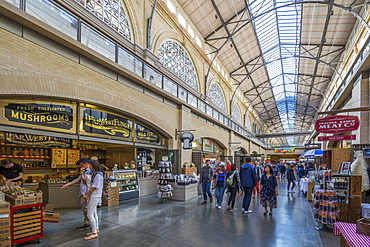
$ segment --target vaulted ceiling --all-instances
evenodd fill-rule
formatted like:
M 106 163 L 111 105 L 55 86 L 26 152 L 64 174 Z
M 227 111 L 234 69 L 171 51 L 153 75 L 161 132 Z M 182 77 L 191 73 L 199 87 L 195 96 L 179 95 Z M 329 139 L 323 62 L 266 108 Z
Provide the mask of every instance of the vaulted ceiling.
M 263 132 L 268 133 L 287 133 L 306 132 L 312 130 L 320 104 L 325 100 L 324 96 L 348 39 L 356 21 L 355 13 L 360 13 L 365 0 L 326 0 L 316 1 L 292 0 L 176 0 L 181 6 L 207 43 L 212 49 L 212 55 L 217 57 L 237 85 L 236 89 L 240 89 L 265 125 Z M 307 136 L 297 136 L 276 138 L 277 144 L 290 146 L 305 143 Z

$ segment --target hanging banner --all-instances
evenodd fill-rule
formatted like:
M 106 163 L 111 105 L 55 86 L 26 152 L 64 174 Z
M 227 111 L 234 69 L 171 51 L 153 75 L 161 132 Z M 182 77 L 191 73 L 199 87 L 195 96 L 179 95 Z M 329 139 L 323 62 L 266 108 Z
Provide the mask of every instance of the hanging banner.
M 161 139 L 159 135 L 147 128 L 139 124 L 135 124 L 135 128 L 136 140 L 139 142 L 143 142 L 153 144 L 161 144 Z
M 71 129 L 73 120 L 72 113 L 72 109 L 70 106 L 54 104 L 22 104 L 10 103 L 5 106 L 5 118 L 10 122 L 22 123 L 55 128 L 62 129 Z
M 358 117 L 356 116 L 349 116 L 335 115 L 337 116 L 333 116 L 322 118 L 323 119 L 318 119 L 315 124 L 315 128 L 316 132 L 321 133 L 335 134 L 344 133 L 356 130 L 359 128 L 360 122 Z
M 101 111 L 95 110 L 86 107 L 83 111 L 83 120 L 82 129 L 85 133 L 90 134 L 101 135 L 120 138 L 129 139 L 131 138 L 132 123 L 133 122 L 121 116 Z
M 320 136 L 318 137 L 318 141 L 333 141 L 350 140 L 356 140 L 356 135 L 342 135 L 338 136 Z
M 26 146 L 47 147 L 66 148 L 70 148 L 72 143 L 71 139 L 47 136 L 43 136 L 30 134 L 22 134 L 7 132 L 5 132 L 5 143 L 7 144 L 22 145 Z
M 276 148 L 274 149 L 275 153 L 291 153 L 295 152 L 295 148 Z

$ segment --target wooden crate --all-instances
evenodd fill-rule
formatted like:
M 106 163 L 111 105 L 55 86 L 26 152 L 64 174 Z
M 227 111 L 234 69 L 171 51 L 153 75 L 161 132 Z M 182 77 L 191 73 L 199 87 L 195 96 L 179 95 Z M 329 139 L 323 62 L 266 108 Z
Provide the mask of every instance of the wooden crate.
M 27 205 L 15 207 L 11 207 L 11 241 L 12 245 L 20 243 L 34 239 L 43 237 L 43 225 L 42 221 L 43 205 L 41 204 L 33 204 L 31 205 Z

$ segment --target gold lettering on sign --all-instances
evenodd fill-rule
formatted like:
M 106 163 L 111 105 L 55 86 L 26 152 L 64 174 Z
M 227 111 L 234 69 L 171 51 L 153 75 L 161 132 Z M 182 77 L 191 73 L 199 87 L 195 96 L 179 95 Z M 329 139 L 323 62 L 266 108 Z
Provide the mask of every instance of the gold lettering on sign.
M 121 121 L 118 119 L 112 119 L 110 120 L 106 118 L 95 119 L 97 118 L 86 113 L 84 115 L 84 124 L 92 128 L 102 130 L 108 134 L 111 135 L 115 135 L 118 133 L 116 132 L 122 133 L 123 138 L 124 137 L 130 137 L 130 126 L 128 123 Z
M 33 113 L 17 112 L 13 110 L 11 110 L 11 117 L 15 119 L 19 119 L 19 120 L 37 123 L 49 123 L 47 124 L 63 123 L 69 125 L 70 118 L 69 115 L 58 114 L 40 113 Z

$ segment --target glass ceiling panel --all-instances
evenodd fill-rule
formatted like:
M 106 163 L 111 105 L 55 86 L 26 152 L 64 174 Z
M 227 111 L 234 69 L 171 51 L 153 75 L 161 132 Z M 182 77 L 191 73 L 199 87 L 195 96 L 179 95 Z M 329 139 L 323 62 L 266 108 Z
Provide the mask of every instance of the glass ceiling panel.
M 269 76 L 272 89 L 279 113 L 280 118 L 285 132 L 289 132 L 294 131 L 295 126 L 296 112 L 297 88 L 299 57 L 299 50 L 301 19 L 301 4 L 297 4 L 286 6 L 288 4 L 294 3 L 299 0 L 248 0 L 251 16 L 255 17 L 267 11 L 271 12 L 260 16 L 253 20 L 256 33 L 258 39 L 268 76 Z M 294 138 L 292 137 L 286 137 L 287 144 L 294 144 Z

